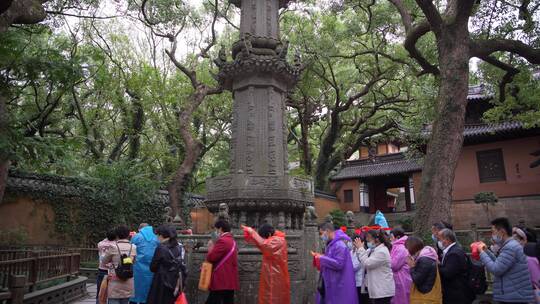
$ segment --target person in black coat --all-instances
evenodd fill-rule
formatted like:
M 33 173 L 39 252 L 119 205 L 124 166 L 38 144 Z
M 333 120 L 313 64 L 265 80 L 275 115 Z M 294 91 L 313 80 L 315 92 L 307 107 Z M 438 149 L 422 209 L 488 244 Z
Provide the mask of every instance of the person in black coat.
M 424 245 L 423 241 L 419 238 L 410 235 L 405 243 L 405 245 L 410 255 L 408 262 L 410 274 L 414 284 L 421 293 L 427 293 L 431 291 L 435 283 L 437 272 L 437 259 L 438 261 L 437 253 L 434 248 Z
M 443 252 L 441 248 L 442 244 L 439 239 L 438 237 L 438 233 L 442 230 L 446 228 L 452 230 L 453 230 L 453 226 L 449 223 L 444 221 L 441 221 L 433 223 L 431 229 L 432 233 L 431 237 L 434 243 L 433 244 L 433 248 L 435 248 L 438 256 L 438 261 L 440 262 L 442 258 Z
M 443 254 L 439 268 L 441 279 L 443 294 L 443 304 L 463 304 L 472 303 L 475 297 L 474 293 L 470 290 L 467 277 L 469 269 L 467 256 L 459 244 L 457 245 L 455 233 L 449 229 L 444 229 L 439 232 L 438 237 L 443 246 Z
M 162 225 L 155 231 L 161 243 L 156 249 L 150 265 L 150 269 L 154 274 L 146 304 L 173 304 L 178 296 L 183 290 L 185 279 L 185 272 L 184 258 L 185 252 L 182 246 L 178 243 L 176 230 L 171 226 Z

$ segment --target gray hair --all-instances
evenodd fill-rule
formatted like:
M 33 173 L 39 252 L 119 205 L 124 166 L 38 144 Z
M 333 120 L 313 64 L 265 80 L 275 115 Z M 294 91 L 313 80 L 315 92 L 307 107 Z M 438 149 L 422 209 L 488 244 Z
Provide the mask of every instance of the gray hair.
M 442 229 L 439 233 L 443 239 L 444 239 L 448 240 L 452 242 L 456 242 L 456 237 L 455 232 L 447 228 L 444 229 Z

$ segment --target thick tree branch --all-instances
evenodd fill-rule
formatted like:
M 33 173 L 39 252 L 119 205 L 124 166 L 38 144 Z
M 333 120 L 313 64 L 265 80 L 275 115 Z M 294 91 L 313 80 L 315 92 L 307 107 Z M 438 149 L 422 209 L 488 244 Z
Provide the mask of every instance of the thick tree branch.
M 421 53 L 416 47 L 416 44 L 420 38 L 431 31 L 430 24 L 425 20 L 412 28 L 410 32 L 408 32 L 404 43 L 404 47 L 408 52 L 411 57 L 421 66 L 422 70 L 417 76 L 420 76 L 426 74 L 431 74 L 438 75 L 440 72 L 437 66 L 431 64 Z
M 177 46 L 177 41 L 175 37 L 174 40 L 171 50 L 165 50 L 166 53 L 176 67 L 186 75 L 189 79 L 193 88 L 196 89 L 199 85 L 199 83 L 196 77 L 196 72 L 193 70 L 189 69 L 177 60 L 175 54 Z
M 396 8 L 398 11 L 401 17 L 405 30 L 406 33 L 410 32 L 412 28 L 412 18 L 410 14 L 402 1 L 403 0 L 389 0 Z
M 495 39 L 486 39 L 470 40 L 470 56 L 472 57 L 485 58 L 498 51 L 504 51 L 513 53 L 518 55 L 522 57 L 528 61 L 532 64 L 540 64 L 540 49 L 536 49 L 518 40 L 506 39 L 499 38 Z
M 335 111 L 340 112 L 341 112 L 345 111 L 349 109 L 353 103 L 355 101 L 364 96 L 368 94 L 373 86 L 378 82 L 381 80 L 380 75 L 375 75 L 375 76 L 371 78 L 367 84 L 358 92 L 355 94 L 349 97 L 346 103 L 342 106 L 336 107 Z
M 46 18 L 46 13 L 43 7 L 41 0 L 15 0 L 8 4 L 4 4 L 3 11 L 0 15 L 0 33 L 6 31 L 8 27 L 14 24 L 34 24 L 38 23 L 42 21 Z
M 520 72 L 518 69 L 509 64 L 503 62 L 493 57 L 490 56 L 486 57 L 482 57 L 481 59 L 488 63 L 489 63 L 505 71 L 506 73 L 502 78 L 499 83 L 499 101 L 503 103 L 506 99 L 506 86 L 513 81 L 514 76 Z
M 72 91 L 73 100 L 75 107 L 77 111 L 77 116 L 80 120 L 84 136 L 85 136 L 85 141 L 88 147 L 94 156 L 97 161 L 103 157 L 102 152 L 97 149 L 94 141 L 90 139 L 89 134 L 89 129 L 83 112 L 79 102 L 78 95 L 73 86 Z M 89 92 L 84 96 L 89 96 L 93 92 Z
M 443 25 L 443 20 L 437 8 L 432 0 L 416 0 L 417 4 L 423 12 L 426 18 L 429 23 L 431 28 L 437 36 L 441 32 Z
M 66 13 L 62 11 L 48 11 L 47 9 L 46 13 L 52 15 L 59 15 L 63 16 L 74 17 L 84 19 L 104 20 L 109 19 L 113 19 L 121 17 L 125 17 L 125 15 L 102 16 L 85 15 L 81 15 Z

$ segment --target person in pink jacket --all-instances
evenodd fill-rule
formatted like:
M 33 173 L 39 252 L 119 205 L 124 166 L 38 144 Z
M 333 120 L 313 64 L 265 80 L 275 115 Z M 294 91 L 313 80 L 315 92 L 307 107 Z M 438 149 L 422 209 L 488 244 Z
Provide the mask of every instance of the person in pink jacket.
M 405 246 L 405 243 L 408 238 L 402 228 L 394 228 L 391 232 L 391 236 L 392 246 L 390 254 L 391 254 L 391 268 L 393 273 L 395 284 L 395 295 L 392 299 L 391 304 L 409 304 L 410 292 L 411 291 L 412 281 L 407 260 L 409 253 Z

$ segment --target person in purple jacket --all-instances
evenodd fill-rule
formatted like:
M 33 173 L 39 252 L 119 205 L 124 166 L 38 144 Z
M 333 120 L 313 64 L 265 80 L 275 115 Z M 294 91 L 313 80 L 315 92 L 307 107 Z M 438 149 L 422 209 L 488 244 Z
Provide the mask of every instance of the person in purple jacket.
M 324 293 L 319 295 L 317 304 L 358 304 L 354 271 L 350 254 L 345 241 L 352 241 L 344 232 L 334 227 L 332 223 L 325 223 L 320 226 L 320 232 L 323 242 L 327 244 L 324 255 L 317 253 L 312 253 L 316 259 L 320 262 L 321 271 L 324 284 Z
M 409 253 L 405 245 L 405 243 L 408 238 L 402 228 L 397 227 L 392 230 L 391 233 L 392 248 L 390 253 L 391 257 L 391 267 L 395 283 L 395 295 L 390 302 L 393 304 L 408 304 L 409 302 L 412 281 L 407 260 Z
M 535 254 L 535 249 L 538 253 L 538 248 L 536 236 L 531 229 L 525 228 L 513 227 L 513 236 L 524 248 L 524 252 L 527 257 L 526 257 L 534 292 L 535 292 L 536 303 L 540 304 L 540 265 L 539 260 Z M 532 245 L 526 245 L 528 244 L 534 244 Z

